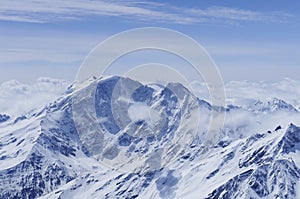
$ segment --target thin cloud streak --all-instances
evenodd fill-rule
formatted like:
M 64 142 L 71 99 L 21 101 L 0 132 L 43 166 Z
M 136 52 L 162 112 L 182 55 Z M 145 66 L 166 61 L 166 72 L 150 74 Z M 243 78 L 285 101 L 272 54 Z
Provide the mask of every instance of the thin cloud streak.
M 187 14 L 193 14 L 191 15 L 196 16 L 214 19 L 222 19 L 238 21 L 261 21 L 276 22 L 280 22 L 287 21 L 288 17 L 289 18 L 293 16 L 287 13 L 277 11 L 266 13 L 264 13 L 248 10 L 234 8 L 214 6 L 206 9 L 188 9 L 183 11 Z
M 284 21 L 292 16 L 286 13 L 280 12 L 263 13 L 255 11 L 240 9 L 225 7 L 211 7 L 204 9 L 179 8 L 167 4 L 136 1 L 111 1 L 99 0 L 100 1 L 85 0 L 87 1 L 79 0 L 75 2 L 70 0 L 55 0 L 51 1 L 35 0 L 29 0 L 25 1 L 17 0 L 13 0 L 9 1 L 0 2 L 0 20 L 5 21 L 10 21 L 38 23 L 42 23 L 60 20 L 76 20 L 92 16 L 115 16 L 127 18 L 134 18 L 135 20 L 146 21 L 156 20 L 158 22 L 167 23 L 186 24 L 216 22 L 220 23 L 246 21 L 264 21 L 275 22 Z

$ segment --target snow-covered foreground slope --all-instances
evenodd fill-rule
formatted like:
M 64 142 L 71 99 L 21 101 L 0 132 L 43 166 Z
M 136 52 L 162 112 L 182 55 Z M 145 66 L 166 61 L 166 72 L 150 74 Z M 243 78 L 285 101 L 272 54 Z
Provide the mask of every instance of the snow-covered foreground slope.
M 300 130 L 297 126 L 290 125 L 287 130 L 281 130 L 265 134 L 257 134 L 248 138 L 236 141 L 225 147 L 218 146 L 207 156 L 203 159 L 201 149 L 191 149 L 194 153 L 185 154 L 178 158 L 177 162 L 172 167 L 142 174 L 128 173 L 119 173 L 111 171 L 104 171 L 95 173 L 78 178 L 60 189 L 43 197 L 46 198 L 77 198 L 89 196 L 89 198 L 137 198 L 233 198 L 300 198 L 296 194 L 298 191 L 298 185 L 300 177 L 299 160 L 299 140 Z
M 179 128 L 176 118 L 178 116 L 176 100 L 181 101 L 183 105 L 180 117 L 189 118 L 189 110 L 196 106 L 193 100 L 197 100 L 202 119 L 199 123 L 205 125 L 207 116 L 212 111 L 225 111 L 228 116 L 224 127 L 216 144 L 211 147 L 203 144 L 203 135 L 205 128 L 198 127 L 199 133 L 195 135 L 188 145 L 183 148 L 170 159 L 170 164 L 152 164 L 145 170 L 118 170 L 102 165 L 101 159 L 97 150 L 101 141 L 97 140 L 90 128 L 86 127 L 87 134 L 92 142 L 87 142 L 79 132 L 74 122 L 72 107 L 72 93 L 67 94 L 45 108 L 17 121 L 6 122 L 0 126 L 0 198 L 152 198 L 273 198 L 300 199 L 300 128 L 291 123 L 298 119 L 299 115 L 298 111 L 284 102 L 277 99 L 265 104 L 260 103 L 253 107 L 228 106 L 227 108 L 213 107 L 206 102 L 195 98 L 182 86 L 174 84 L 172 88 L 178 92 L 178 100 L 163 88 L 151 90 L 153 87 L 141 87 L 133 98 L 140 102 L 147 101 L 159 114 L 164 114 L 165 122 L 157 133 L 150 139 L 148 135 L 141 141 L 136 141 L 138 137 L 134 132 L 129 139 L 119 139 L 126 131 L 141 127 L 135 132 L 144 132 L 146 117 L 144 122 L 135 121 L 135 117 L 130 116 L 126 124 L 120 119 L 119 123 L 123 124 L 122 128 L 116 130 L 113 123 L 103 123 L 103 121 L 112 121 L 107 111 L 107 106 L 103 106 L 107 100 L 111 100 L 109 88 L 115 77 L 93 82 L 97 84 L 98 98 L 102 100 L 100 104 L 96 105 L 103 108 L 96 111 L 101 126 L 110 131 L 111 141 L 119 144 L 118 149 L 127 150 L 128 157 L 136 157 L 140 154 L 146 154 L 160 146 L 169 147 L 166 143 L 171 143 L 178 136 L 177 132 L 186 133 L 190 128 L 188 123 Z M 83 116 L 87 121 L 95 116 L 82 112 Z M 86 93 L 81 93 L 85 100 L 89 97 Z M 126 113 L 119 111 L 120 116 L 127 117 Z M 141 84 L 128 80 L 130 85 Z M 88 83 L 81 92 L 88 88 Z M 135 151 L 129 148 L 134 145 Z M 114 158 L 111 153 L 108 158 Z

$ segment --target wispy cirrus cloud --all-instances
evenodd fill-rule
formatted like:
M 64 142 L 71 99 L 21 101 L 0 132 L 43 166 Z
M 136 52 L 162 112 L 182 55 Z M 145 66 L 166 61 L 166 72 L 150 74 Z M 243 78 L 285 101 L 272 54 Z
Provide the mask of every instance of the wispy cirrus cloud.
M 276 11 L 265 13 L 255 11 L 251 10 L 240 9 L 236 8 L 222 7 L 213 6 L 206 9 L 188 9 L 183 11 L 186 12 L 186 13 L 196 17 L 196 16 L 203 17 L 209 19 L 214 19 L 216 20 L 221 19 L 239 21 L 259 21 L 278 22 L 282 22 L 286 20 L 291 17 L 292 17 L 292 15 L 281 11 Z
M 8 1 L 2 1 L 0 4 L 0 20 L 11 21 L 18 21 L 36 23 L 41 23 L 62 20 L 76 20 L 93 16 L 115 16 L 127 18 L 134 18 L 135 20 L 146 21 L 154 20 L 158 22 L 184 24 L 214 22 L 222 23 L 226 22 L 251 21 L 269 21 L 273 22 L 278 21 L 284 21 L 292 16 L 287 13 L 281 12 L 274 12 L 264 13 L 256 11 L 233 8 L 225 7 L 209 7 L 204 9 L 200 8 L 193 9 L 189 8 L 175 7 L 171 5 L 163 3 L 155 3 L 143 1 L 122 1 L 118 0 L 114 1 L 98 0 L 99 1 L 87 0 L 80 0 L 76 1 L 66 0 L 55 0 L 51 1 L 35 0 L 12 0 Z

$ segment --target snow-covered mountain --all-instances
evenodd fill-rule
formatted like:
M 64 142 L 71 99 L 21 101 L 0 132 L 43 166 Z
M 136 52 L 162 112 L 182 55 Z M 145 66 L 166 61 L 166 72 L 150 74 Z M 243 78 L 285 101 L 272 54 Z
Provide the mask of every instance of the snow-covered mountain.
M 297 112 L 297 109 L 292 105 L 288 103 L 283 100 L 275 98 L 273 98 L 265 102 L 263 102 L 259 100 L 251 104 L 247 107 L 249 111 L 268 113 L 266 114 L 273 113 L 279 111 Z
M 91 80 L 82 86 L 76 93 L 70 90 L 57 100 L 46 107 L 19 117 L 13 121 L 4 121 L 0 127 L 0 198 L 164 198 L 291 198 L 300 199 L 300 128 L 293 124 L 285 125 L 292 118 L 297 119 L 298 111 L 282 100 L 274 99 L 267 103 L 259 103 L 252 109 L 231 105 L 225 108 L 211 106 L 208 102 L 197 98 L 180 84 L 171 83 L 165 87 L 154 85 L 145 85 L 130 79 L 121 78 L 122 87 L 114 93 L 113 89 L 120 81 L 120 76 Z M 205 145 L 205 129 L 212 111 L 217 112 L 226 112 L 228 117 L 214 147 Z M 131 163 L 143 156 L 142 163 L 137 164 L 140 169 L 132 169 L 136 164 Z M 197 133 L 187 139 L 183 134 L 188 134 L 197 127 Z M 199 127 L 190 121 L 195 117 L 201 118 Z M 274 114 L 283 114 L 285 123 L 281 123 L 282 116 L 271 119 Z M 95 100 L 91 107 L 82 105 L 90 100 Z M 149 114 L 142 114 L 146 107 L 150 107 Z M 96 125 L 87 126 L 89 121 L 96 121 Z M 195 115 L 194 109 L 200 109 L 200 115 Z M 255 119 L 255 125 L 250 121 L 250 117 Z M 183 144 L 175 150 L 176 143 Z M 77 124 L 81 120 L 85 125 Z M 73 105 L 74 97 L 77 99 Z

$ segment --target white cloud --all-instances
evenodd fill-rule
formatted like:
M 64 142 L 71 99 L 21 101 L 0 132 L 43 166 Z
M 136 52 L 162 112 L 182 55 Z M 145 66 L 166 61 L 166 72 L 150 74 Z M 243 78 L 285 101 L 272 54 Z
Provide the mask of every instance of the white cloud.
M 300 122 L 300 114 L 296 112 L 282 111 L 275 112 L 271 113 L 267 113 L 259 112 L 255 113 L 244 110 L 236 110 L 230 112 L 226 114 L 226 119 L 224 127 L 224 133 L 229 137 L 235 139 L 235 138 L 246 137 L 254 134 L 255 133 L 259 133 L 276 130 L 274 129 L 279 126 L 285 128 L 292 123 L 296 125 L 300 125 L 299 120 Z
M 64 93 L 69 83 L 63 80 L 54 79 L 42 77 L 42 78 L 37 79 L 34 83 L 30 84 L 22 84 L 16 80 L 12 80 L 5 82 L 0 85 L 0 114 L 4 113 L 9 115 L 13 117 L 17 117 L 32 110 L 37 108 L 42 107 L 55 100 L 56 98 Z
M 230 81 L 224 85 L 226 94 L 226 98 L 227 104 L 231 104 L 239 106 L 247 106 L 253 104 L 259 100 L 265 102 L 273 98 L 278 98 L 283 100 L 297 108 L 300 106 L 300 100 L 298 96 L 300 95 L 300 82 L 298 81 L 287 78 L 277 82 L 272 82 L 262 81 L 258 82 L 244 81 Z M 201 83 L 196 81 L 192 83 L 192 86 L 196 92 L 200 99 L 201 98 L 209 101 L 210 97 L 206 87 L 205 83 Z
M 300 106 L 300 100 L 298 96 L 300 95 L 300 82 L 287 78 L 281 81 L 277 82 L 251 82 L 247 81 L 239 82 L 231 81 L 224 86 L 226 87 L 227 99 L 228 101 L 233 103 L 239 105 L 245 104 L 245 100 L 249 99 L 265 101 L 271 98 L 280 98 L 296 107 Z
M 218 7 L 214 6 L 207 9 L 191 9 L 185 10 L 189 13 L 195 15 L 193 16 L 208 17 L 206 18 L 221 19 L 233 20 L 242 21 L 283 21 L 287 18 L 292 16 L 288 14 L 281 12 L 273 12 L 265 13 L 248 10 L 242 9 L 233 8 L 225 7 Z
M 232 109 L 226 115 L 223 131 L 224 136 L 230 139 L 235 139 L 241 137 L 246 137 L 255 133 L 261 133 L 269 130 L 272 131 L 279 125 L 284 128 L 288 126 L 291 123 L 298 125 L 300 125 L 300 113 L 293 110 L 282 107 L 278 109 L 273 109 L 272 98 L 279 98 L 299 109 L 300 101 L 298 97 L 300 94 L 300 82 L 290 79 L 284 79 L 277 82 L 264 82 L 236 81 L 232 81 L 225 84 L 227 104 L 233 104 L 244 108 Z M 206 87 L 204 83 L 194 82 L 192 85 L 197 92 L 198 97 L 209 101 L 208 93 L 205 90 Z M 255 104 L 259 101 L 272 103 L 263 103 L 265 110 L 256 109 Z M 209 117 L 209 114 L 202 114 L 201 117 Z
M 35 0 L 13 0 L 9 1 L 2 1 L 0 4 L 0 20 L 13 21 L 18 21 L 39 23 L 48 22 L 48 21 L 78 19 L 89 16 L 117 16 L 133 18 L 136 20 L 155 20 L 158 22 L 162 22 L 188 24 L 193 23 L 216 21 L 220 23 L 231 21 L 283 21 L 287 18 L 291 17 L 289 14 L 280 12 L 263 13 L 255 11 L 224 7 L 210 7 L 206 9 L 195 9 L 176 7 L 168 4 L 137 1 L 112 1 L 100 0 L 96 1 L 88 0 L 80 0 L 76 1 L 66 0 L 55 0 L 51 1 Z

